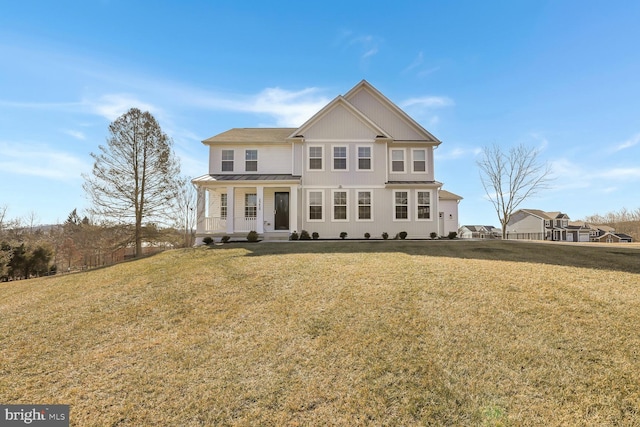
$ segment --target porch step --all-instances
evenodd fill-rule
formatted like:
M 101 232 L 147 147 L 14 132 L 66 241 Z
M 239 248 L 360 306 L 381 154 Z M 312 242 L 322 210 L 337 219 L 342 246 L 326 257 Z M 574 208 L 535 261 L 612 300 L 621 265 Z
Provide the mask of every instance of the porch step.
M 264 232 L 263 235 L 263 239 L 266 241 L 285 241 L 289 240 L 289 233 L 288 231 L 286 232 Z

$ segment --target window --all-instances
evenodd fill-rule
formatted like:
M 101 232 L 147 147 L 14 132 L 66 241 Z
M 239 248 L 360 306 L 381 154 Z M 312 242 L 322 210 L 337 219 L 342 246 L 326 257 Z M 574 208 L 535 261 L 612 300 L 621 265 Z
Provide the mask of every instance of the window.
M 545 220 L 545 227 L 550 227 L 550 220 Z
M 347 191 L 333 191 L 333 221 L 347 221 Z
M 323 191 L 308 191 L 309 216 L 309 221 L 322 221 L 323 217 Z
M 222 150 L 222 171 L 233 171 L 234 155 L 234 151 L 232 150 Z
M 430 219 L 430 191 L 417 191 L 417 219 Z
M 404 164 L 404 150 L 391 150 L 392 166 L 392 172 L 403 172 L 405 171 Z
M 221 194 L 220 204 L 221 202 L 220 209 L 220 218 L 222 219 L 226 219 L 227 217 L 227 195 L 228 194 L 225 193 Z
M 372 197 L 370 191 L 357 191 L 358 203 L 358 220 L 372 220 Z
M 426 150 L 421 149 L 417 149 L 412 151 L 413 157 L 413 172 L 426 172 Z
M 357 170 L 372 170 L 371 153 L 371 147 L 366 147 L 360 146 L 362 147 L 357 147 L 358 153 L 358 165 Z
M 255 218 L 257 215 L 257 195 L 255 194 L 245 194 L 245 218 Z
M 258 164 L 257 162 L 258 158 L 258 154 L 257 150 L 253 149 L 254 150 L 246 150 L 245 153 L 245 171 L 249 172 L 250 171 L 255 171 L 259 170 L 257 168 Z
M 323 170 L 322 158 L 323 156 L 323 148 L 319 146 L 310 146 L 309 149 L 309 170 Z
M 333 170 L 347 170 L 347 147 L 343 146 L 337 146 L 333 148 Z
M 394 218 L 397 220 L 408 220 L 408 191 L 394 191 Z

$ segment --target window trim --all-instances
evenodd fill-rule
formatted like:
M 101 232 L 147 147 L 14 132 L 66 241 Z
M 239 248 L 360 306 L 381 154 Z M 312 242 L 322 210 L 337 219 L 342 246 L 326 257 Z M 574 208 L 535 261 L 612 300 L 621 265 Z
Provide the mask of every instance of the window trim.
M 427 150 L 422 148 L 414 148 L 411 150 L 412 158 L 411 167 L 412 173 L 416 173 L 423 174 L 428 172 L 427 167 Z M 415 166 L 416 161 L 424 162 L 424 171 L 416 171 Z M 420 151 L 424 152 L 424 160 L 416 160 L 415 157 L 415 153 Z
M 369 144 L 365 145 L 356 145 L 356 170 L 359 171 L 369 172 L 373 172 L 374 168 L 373 156 L 374 154 L 373 146 Z M 365 157 L 362 159 L 369 159 L 370 163 L 370 168 L 368 169 L 361 169 L 360 166 L 360 162 L 361 158 L 359 154 L 359 149 L 362 148 L 369 148 L 369 157 Z
M 221 151 L 221 172 L 233 172 L 234 170 L 235 150 L 231 149 L 224 149 L 222 150 Z M 231 165 L 231 169 L 227 170 L 225 170 L 225 163 L 229 163 L 229 161 Z M 225 153 L 231 153 L 231 158 L 229 159 L 224 159 Z
M 324 150 L 324 145 L 308 145 L 306 151 L 307 159 L 306 163 L 307 171 L 314 172 L 322 172 L 325 170 L 325 166 L 324 157 L 325 159 Z M 318 157 L 311 157 L 310 152 L 311 148 L 320 148 L 320 156 L 319 158 L 322 166 L 318 169 L 312 168 L 310 166 L 311 159 L 318 159 Z
M 395 174 L 406 173 L 406 149 L 404 148 L 394 148 L 390 149 L 390 157 L 389 155 L 390 163 L 390 174 Z M 393 153 L 397 151 L 402 153 L 402 161 L 403 169 L 400 171 L 394 171 L 393 168 L 393 164 L 394 162 L 393 157 Z
M 244 197 L 245 201 L 244 206 L 244 218 L 257 218 L 257 193 L 245 193 Z M 255 199 L 255 204 L 250 206 L 249 201 L 249 197 L 254 195 Z M 249 209 L 254 209 L 256 214 L 252 216 L 248 215 Z
M 257 172 L 258 170 L 258 150 L 256 149 L 245 149 L 245 172 Z M 255 159 L 247 159 L 247 157 L 250 152 L 255 152 Z M 251 162 L 255 163 L 255 170 L 251 170 L 248 168 L 249 162 Z
M 407 222 L 411 221 L 410 210 L 409 206 L 410 206 L 410 190 L 393 190 L 393 222 Z M 407 218 L 397 218 L 397 214 L 396 207 L 399 206 L 406 206 L 407 210 Z M 407 200 L 406 205 L 402 204 L 396 204 L 396 193 L 406 193 Z
M 345 189 L 331 189 L 331 222 L 349 222 L 349 192 Z M 335 202 L 335 193 L 345 193 L 345 205 L 344 203 L 345 210 L 345 219 L 340 219 L 336 218 L 335 213 L 335 207 L 343 205 L 337 205 Z
M 227 219 L 228 211 L 228 194 L 226 193 L 221 193 L 220 196 L 220 219 L 226 220 Z
M 309 189 L 307 192 L 307 196 L 306 205 L 307 213 L 306 217 L 308 222 L 325 222 L 325 207 L 324 190 L 313 189 L 313 190 Z M 310 198 L 311 193 L 320 193 L 320 197 L 321 217 L 320 219 L 311 219 L 311 211 L 310 206 L 311 208 L 310 200 L 311 202 L 311 196 Z M 312 206 L 317 206 L 316 204 Z
M 344 172 L 349 172 L 349 146 L 345 144 L 332 144 L 331 147 L 331 171 Z M 335 148 L 345 148 L 345 158 L 344 156 L 345 165 L 345 169 L 339 169 L 335 168 L 335 159 L 343 159 L 342 157 L 335 158 Z
M 373 207 L 374 201 L 374 194 L 373 190 L 367 189 L 359 189 L 355 191 L 356 197 L 356 211 L 355 222 L 374 222 L 374 217 L 373 213 L 374 213 Z M 359 210 L 360 206 L 369 206 L 370 210 L 370 218 L 360 218 L 360 214 Z M 361 205 L 360 200 L 359 193 L 369 193 L 369 205 Z
M 415 221 L 433 221 L 433 210 L 432 212 L 433 204 L 433 191 L 429 190 L 421 189 L 415 189 Z M 419 218 L 419 207 L 424 205 L 419 205 L 419 193 L 429 193 L 429 202 L 427 206 L 429 207 L 429 218 Z

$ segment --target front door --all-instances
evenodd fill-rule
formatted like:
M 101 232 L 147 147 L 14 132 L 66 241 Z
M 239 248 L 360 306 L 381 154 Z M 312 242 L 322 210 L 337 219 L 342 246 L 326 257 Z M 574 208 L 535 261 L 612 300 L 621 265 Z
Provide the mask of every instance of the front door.
M 275 230 L 289 230 L 289 192 L 275 192 Z

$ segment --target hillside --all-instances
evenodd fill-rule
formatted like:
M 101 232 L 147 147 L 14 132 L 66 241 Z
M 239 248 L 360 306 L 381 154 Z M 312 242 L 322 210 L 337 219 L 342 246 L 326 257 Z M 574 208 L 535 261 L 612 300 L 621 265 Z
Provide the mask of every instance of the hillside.
M 89 272 L 58 277 L 0 284 L 0 403 L 70 403 L 72 426 L 212 425 L 638 425 L 640 417 L 640 291 L 640 249 L 636 246 L 580 246 L 507 242 L 426 241 L 351 242 L 346 241 L 239 244 L 166 252 L 149 258 Z

